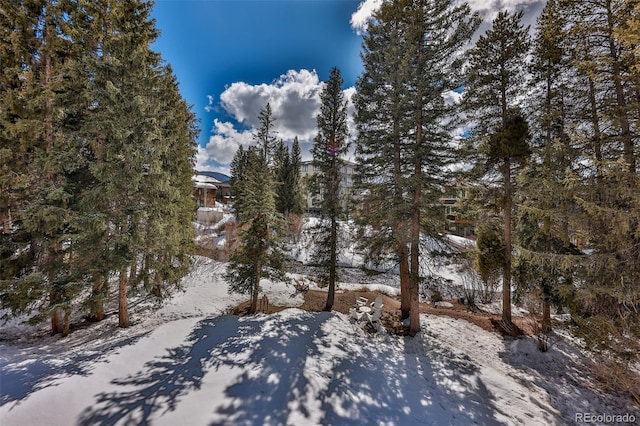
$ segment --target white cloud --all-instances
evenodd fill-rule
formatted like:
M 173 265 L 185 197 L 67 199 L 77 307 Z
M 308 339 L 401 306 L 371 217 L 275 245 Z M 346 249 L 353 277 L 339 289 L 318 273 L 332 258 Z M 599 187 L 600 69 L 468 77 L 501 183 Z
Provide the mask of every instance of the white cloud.
M 238 147 L 241 145 L 245 147 L 253 144 L 253 136 L 250 130 L 238 132 L 231 122 L 222 122 L 215 118 L 213 132 L 205 148 L 199 147 L 196 159 L 198 169 L 209 170 L 211 162 L 215 162 L 221 164 L 229 164 L 232 160 Z
M 366 0 L 360 4 L 357 11 L 353 13 L 350 22 L 352 28 L 359 34 L 364 31 L 366 31 L 369 21 L 373 15 L 380 7 L 384 0 Z
M 208 103 L 206 107 L 205 105 L 205 111 L 210 112 L 213 110 L 214 98 L 212 95 L 207 95 Z
M 302 69 L 289 71 L 269 84 L 252 85 L 245 82 L 236 82 L 227 87 L 220 97 L 220 106 L 235 120 L 249 129 L 238 131 L 231 122 L 226 122 L 216 119 L 206 148 L 201 148 L 198 153 L 197 164 L 204 170 L 209 170 L 211 164 L 229 165 L 239 145 L 247 146 L 254 144 L 253 137 L 254 129 L 260 124 L 258 118 L 259 113 L 269 101 L 275 118 L 274 127 L 278 137 L 289 142 L 298 137 L 300 141 L 303 159 L 309 159 L 313 139 L 317 133 L 317 116 L 321 107 L 320 94 L 324 86 L 316 72 Z M 354 108 L 350 100 L 356 90 L 352 87 L 344 90 L 345 97 L 349 102 L 349 130 L 355 132 L 353 121 Z M 209 108 L 215 108 L 214 102 L 209 102 Z
M 483 17 L 485 21 L 490 23 L 500 10 L 507 10 L 511 12 L 524 9 L 530 8 L 539 12 L 547 1 L 543 0 L 459 0 L 458 3 L 468 3 L 472 11 L 478 11 Z M 367 29 L 368 24 L 373 15 L 380 7 L 384 0 L 364 0 L 358 7 L 357 11 L 352 14 L 350 22 L 352 28 L 359 34 Z M 525 24 L 533 24 L 533 22 L 529 22 L 525 16 Z
M 237 82 L 228 87 L 221 95 L 221 105 L 225 111 L 238 121 L 251 127 L 259 126 L 258 117 L 259 113 L 268 102 L 271 106 L 275 120 L 274 125 L 279 137 L 286 140 L 290 140 L 297 136 L 301 139 L 312 139 L 316 132 L 316 116 L 319 110 L 320 102 L 320 95 L 323 85 L 320 81 L 316 72 L 303 69 L 299 71 L 291 70 L 270 84 L 251 85 L 244 82 Z
M 543 0 L 494 0 L 490 1 L 484 0 L 466 0 L 472 10 L 476 11 L 485 12 L 483 11 L 496 13 L 501 10 L 506 10 L 511 11 L 519 10 L 531 4 L 544 3 L 546 2 Z

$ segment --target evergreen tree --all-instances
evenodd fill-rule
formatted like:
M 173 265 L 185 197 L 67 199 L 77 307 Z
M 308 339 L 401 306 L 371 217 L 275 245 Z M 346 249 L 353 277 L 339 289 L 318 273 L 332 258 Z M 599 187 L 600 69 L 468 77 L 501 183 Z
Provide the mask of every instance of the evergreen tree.
M 443 93 L 459 86 L 457 56 L 467 43 L 478 23 L 477 17 L 471 17 L 468 5 L 456 6 L 454 2 L 442 0 L 413 2 L 397 1 L 383 5 L 369 28 L 369 34 L 365 37 L 363 59 L 365 70 L 358 82 L 358 94 L 356 101 L 359 136 L 356 151 L 360 163 L 357 172 L 368 193 L 366 202 L 376 228 L 382 230 L 378 235 L 384 238 L 393 237 L 397 259 L 400 263 L 402 300 L 401 309 L 403 318 L 411 314 L 410 331 L 413 335 L 420 330 L 418 299 L 419 284 L 422 279 L 420 269 L 420 234 L 438 235 L 440 215 L 432 207 L 447 179 L 447 167 L 453 159 L 452 134 L 452 121 L 454 106 L 445 104 Z M 374 242 L 373 248 L 381 246 Z
M 637 161 L 638 122 L 634 113 L 638 108 L 637 53 L 621 32 L 633 37 L 633 20 L 637 13 L 637 1 L 578 1 L 564 0 L 562 4 L 568 23 L 567 36 L 571 47 L 572 63 L 576 76 L 575 91 L 579 102 L 571 109 L 567 127 L 572 146 L 579 151 L 581 161 L 574 163 L 566 185 L 572 192 L 575 205 L 571 218 L 573 234 L 579 242 L 590 249 L 591 255 L 577 258 L 564 257 L 563 262 L 576 270 L 583 282 L 574 288 L 572 308 L 574 319 L 598 345 L 608 342 L 606 351 L 624 353 L 637 342 L 638 305 L 637 297 L 640 292 L 638 261 L 638 194 L 640 190 Z
M 276 147 L 274 159 L 274 166 L 276 178 L 276 210 L 284 216 L 285 218 L 290 208 L 290 203 L 289 198 L 291 188 L 288 187 L 288 177 L 291 167 L 289 152 L 283 140 L 280 140 Z
M 97 320 L 104 318 L 103 302 L 109 293 L 108 279 L 115 273 L 119 274 L 122 327 L 128 324 L 126 301 L 129 275 L 135 278 L 139 259 L 145 259 L 144 270 L 152 268 L 156 285 L 176 281 L 187 269 L 189 248 L 193 233 L 191 222 L 191 180 L 194 154 L 195 120 L 180 95 L 170 68 L 162 65 L 160 56 L 149 49 L 157 34 L 149 15 L 151 4 L 143 1 L 87 3 L 47 1 L 16 3 L 2 13 L 2 32 L 11 35 L 1 50 L 10 66 L 0 79 L 7 108 L 1 112 L 2 168 L 15 171 L 9 180 L 2 180 L 8 191 L 2 201 L 3 216 L 12 218 L 2 237 L 10 249 L 2 254 L 2 305 L 17 313 L 35 310 L 52 318 L 52 332 L 68 333 L 72 303 L 82 294 L 92 294 L 81 302 L 90 310 L 90 318 Z M 15 146 L 18 150 L 4 151 L 5 146 Z
M 254 136 L 254 138 L 262 151 L 262 154 L 265 158 L 269 166 L 272 166 L 274 154 L 278 144 L 277 132 L 275 132 L 274 127 L 275 119 L 269 102 L 260 112 L 258 117 L 260 124 L 260 126 Z
M 409 316 L 411 303 L 409 289 L 409 231 L 407 224 L 409 213 L 406 207 L 405 192 L 408 163 L 403 153 L 404 140 L 402 135 L 406 133 L 406 124 L 402 121 L 405 104 L 406 59 L 403 55 L 404 33 L 402 26 L 400 6 L 390 2 L 382 4 L 368 27 L 368 32 L 364 34 L 361 54 L 364 69 L 356 84 L 356 93 L 353 98 L 356 109 L 355 120 L 358 132 L 356 143 L 356 164 L 354 176 L 355 191 L 365 194 L 363 201 L 363 213 L 357 218 L 361 225 L 371 227 L 363 242 L 366 247 L 369 261 L 382 264 L 392 260 L 398 263 L 400 272 L 401 314 L 403 319 Z
M 335 288 L 337 277 L 337 257 L 339 245 L 338 237 L 338 220 L 342 214 L 343 206 L 340 194 L 340 187 L 341 177 L 340 170 L 343 163 L 340 157 L 346 153 L 349 145 L 347 123 L 347 105 L 342 88 L 343 81 L 339 69 L 333 67 L 330 76 L 321 93 L 321 102 L 320 113 L 317 118 L 318 132 L 312 149 L 314 172 L 314 187 L 321 193 L 321 222 L 315 231 L 316 241 L 316 250 L 314 257 L 326 275 L 325 279 L 328 285 L 328 296 L 324 310 L 330 311 L 333 306 L 335 295 Z
M 300 215 L 304 213 L 304 201 L 302 187 L 302 179 L 301 175 L 302 161 L 300 148 L 298 138 L 295 136 L 292 146 L 290 156 L 290 171 L 287 177 L 287 185 L 290 189 L 290 203 L 289 212 L 296 215 Z
M 238 148 L 230 165 L 230 184 L 234 194 L 234 200 L 233 204 L 235 211 L 236 221 L 240 221 L 243 219 L 241 215 L 243 210 L 242 203 L 246 199 L 242 191 L 243 189 L 241 184 L 244 178 L 248 160 L 248 152 L 244 150 L 243 146 L 241 144 Z
M 81 37 L 74 45 L 68 18 L 77 18 L 76 10 L 65 10 L 62 3 L 51 1 L 36 3 L 15 2 L 3 9 L 2 30 L 7 37 L 3 37 L 2 114 L 1 167 L 8 173 L 2 177 L 3 195 L 0 203 L 4 225 L 2 246 L 8 249 L 2 256 L 2 304 L 16 313 L 34 309 L 51 318 L 51 332 L 68 334 L 70 315 L 70 301 L 82 286 L 82 279 L 72 266 L 72 244 L 77 235 L 73 222 L 78 215 L 74 188 L 85 166 L 81 148 L 73 135 L 81 120 L 81 111 L 87 104 L 82 94 L 86 78 L 79 70 L 82 41 Z M 81 95 L 73 99 L 71 93 Z
M 550 303 L 559 301 L 560 287 L 571 281 L 563 278 L 569 273 L 543 259 L 564 254 L 576 254 L 575 248 L 570 244 L 569 217 L 574 206 L 572 199 L 573 195 L 564 185 L 565 179 L 571 172 L 572 165 L 576 160 L 566 131 L 567 111 L 572 101 L 567 95 L 571 78 L 570 63 L 566 41 L 567 22 L 558 0 L 550 0 L 546 5 L 538 21 L 536 37 L 533 48 L 533 60 L 530 68 L 532 79 L 532 92 L 529 98 L 529 108 L 531 112 L 533 137 L 533 157 L 519 178 L 520 188 L 516 212 L 516 239 L 519 245 L 516 272 L 517 292 L 531 289 L 531 283 L 537 283 L 542 297 L 542 330 L 548 332 L 551 328 Z
M 505 328 L 515 333 L 511 312 L 512 217 L 514 186 L 514 167 L 526 159 L 530 153 L 528 124 L 520 112 L 512 109 L 518 96 L 523 94 L 523 86 L 525 79 L 525 61 L 529 48 L 529 29 L 524 27 L 521 22 L 523 13 L 500 12 L 485 35 L 480 36 L 475 46 L 469 53 L 469 63 L 466 78 L 464 98 L 465 107 L 472 117 L 474 126 L 470 140 L 475 143 L 475 152 L 481 155 L 476 160 L 477 170 L 485 175 L 497 169 L 500 177 L 502 193 L 501 202 L 504 224 L 505 262 L 503 270 L 503 305 L 502 318 Z
M 276 150 L 276 155 L 274 160 L 277 179 L 277 192 L 276 201 L 277 211 L 282 214 L 286 220 L 291 214 L 295 215 L 299 215 L 303 213 L 301 181 L 301 155 L 297 136 L 293 141 L 291 150 L 287 149 L 283 141 L 280 142 Z
M 253 137 L 257 144 L 246 151 L 240 150 L 236 153 L 232 165 L 232 176 L 236 199 L 234 204 L 239 232 L 239 245 L 230 257 L 226 277 L 229 284 L 229 291 L 251 295 L 250 313 L 256 313 L 261 278 L 285 281 L 283 248 L 281 241 L 283 230 L 283 222 L 276 210 L 274 172 L 265 153 L 265 141 L 275 140 L 271 133 L 273 124 L 268 103 L 259 116 L 261 126 Z

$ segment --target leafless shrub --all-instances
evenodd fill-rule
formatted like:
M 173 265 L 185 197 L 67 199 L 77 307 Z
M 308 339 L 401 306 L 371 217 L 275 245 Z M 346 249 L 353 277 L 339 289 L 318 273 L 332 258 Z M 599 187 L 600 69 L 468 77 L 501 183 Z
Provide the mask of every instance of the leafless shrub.
M 523 308 L 532 315 L 537 315 L 541 314 L 542 310 L 542 294 L 539 288 L 536 288 L 523 294 L 521 300 Z
M 498 279 L 491 279 L 486 282 L 484 282 L 474 267 L 474 256 L 468 255 L 463 257 L 459 270 L 460 274 L 460 278 L 459 297 L 468 305 L 473 307 L 480 303 L 487 304 L 491 303 L 495 300 L 497 288 Z
M 633 371 L 627 363 L 611 360 L 606 360 L 592 364 L 592 372 L 604 390 L 610 393 L 621 395 L 626 395 L 640 405 L 640 376 L 637 372 Z
M 547 352 L 553 346 L 554 342 L 551 337 L 550 333 L 545 331 L 540 321 L 535 318 L 531 318 L 530 327 L 533 331 L 533 333 L 537 340 L 537 345 L 538 349 L 542 352 Z

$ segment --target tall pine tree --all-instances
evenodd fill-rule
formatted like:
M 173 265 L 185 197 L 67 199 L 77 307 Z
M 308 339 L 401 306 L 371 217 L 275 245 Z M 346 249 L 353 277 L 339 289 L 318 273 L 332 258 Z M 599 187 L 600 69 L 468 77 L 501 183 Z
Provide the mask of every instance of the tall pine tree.
M 245 151 L 239 151 L 234 158 L 232 175 L 235 193 L 236 220 L 239 230 L 238 246 L 230 256 L 226 277 L 230 292 L 249 294 L 251 298 L 250 313 L 257 312 L 261 278 L 285 281 L 283 248 L 281 240 L 284 230 L 282 218 L 277 212 L 275 201 L 276 196 L 273 170 L 270 166 L 265 141 L 273 141 L 273 122 L 268 104 L 260 113 L 259 119 L 261 124 L 254 137 L 256 145 Z
M 317 117 L 318 131 L 312 150 L 314 173 L 313 180 L 316 193 L 322 194 L 320 200 L 321 214 L 320 222 L 314 233 L 316 240 L 316 250 L 313 257 L 325 272 L 324 278 L 328 285 L 328 295 L 324 310 L 329 311 L 333 308 L 337 275 L 339 241 L 338 228 L 338 221 L 342 214 L 343 202 L 340 195 L 341 181 L 341 168 L 344 161 L 340 158 L 348 151 L 347 105 L 342 88 L 343 81 L 339 69 L 334 67 L 320 95 L 321 101 L 320 113 Z
M 503 303 L 502 318 L 505 328 L 515 333 L 511 313 L 512 223 L 515 168 L 530 155 L 528 124 L 520 112 L 513 109 L 518 97 L 524 93 L 525 71 L 525 63 L 529 48 L 529 29 L 521 24 L 523 12 L 512 13 L 500 12 L 493 22 L 492 28 L 478 39 L 475 46 L 469 53 L 469 61 L 465 84 L 464 103 L 473 120 L 473 126 L 471 141 L 475 143 L 473 151 L 481 155 L 476 160 L 477 170 L 486 176 L 497 170 L 502 194 L 500 206 L 503 215 L 505 260 L 502 283 L 503 293 Z
M 365 37 L 363 59 L 365 71 L 358 81 L 358 94 L 356 101 L 359 136 L 356 152 L 359 160 L 358 175 L 368 193 L 366 202 L 376 228 L 382 231 L 378 235 L 385 237 L 393 236 L 396 258 L 400 262 L 401 280 L 401 310 L 403 318 L 410 314 L 410 331 L 413 335 L 420 330 L 418 296 L 419 284 L 423 278 L 421 271 L 421 234 L 436 236 L 440 228 L 435 224 L 441 216 L 432 209 L 447 179 L 447 167 L 453 159 L 452 122 L 455 105 L 445 103 L 443 93 L 458 87 L 460 81 L 456 58 L 468 42 L 478 23 L 477 17 L 471 17 L 468 5 L 457 6 L 454 1 L 397 1 L 384 4 L 369 27 L 369 34 Z
M 191 236 L 191 180 L 194 154 L 195 120 L 180 95 L 170 68 L 162 65 L 161 57 L 149 49 L 158 34 L 150 17 L 150 3 L 144 1 L 50 2 L 18 2 L 2 13 L 2 30 L 9 36 L 1 49 L 9 66 L 0 81 L 7 90 L 2 92 L 7 108 L 2 110 L 2 167 L 12 171 L 11 179 L 1 181 L 8 191 L 2 201 L 2 217 L 11 218 L 2 236 L 11 249 L 2 253 L 1 304 L 16 313 L 33 310 L 51 318 L 52 332 L 68 333 L 72 306 L 78 300 L 90 310 L 90 317 L 96 320 L 104 318 L 103 302 L 109 294 L 109 278 L 115 273 L 120 277 L 121 326 L 128 324 L 126 304 L 129 277 L 135 277 L 139 259 L 151 259 L 155 282 L 174 282 L 186 272 Z M 86 299 L 77 299 L 82 294 L 91 294 Z

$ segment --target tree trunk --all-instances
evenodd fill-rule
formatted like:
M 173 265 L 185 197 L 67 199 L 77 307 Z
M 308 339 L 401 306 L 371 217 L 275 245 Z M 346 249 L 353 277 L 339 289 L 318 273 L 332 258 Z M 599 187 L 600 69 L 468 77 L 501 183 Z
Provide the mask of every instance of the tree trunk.
M 249 313 L 254 315 L 257 311 L 258 303 L 259 290 L 259 286 L 261 275 L 261 263 L 257 262 L 255 266 L 256 270 L 252 292 L 251 306 Z
M 504 232 L 505 254 L 505 262 L 503 272 L 503 281 L 502 285 L 503 289 L 503 301 L 502 318 L 503 322 L 506 327 L 513 328 L 511 305 L 511 276 L 512 254 L 512 228 L 511 224 L 512 220 L 512 212 L 511 167 L 510 160 L 506 158 L 504 166 Z
M 609 0 L 606 3 L 608 23 L 609 55 L 611 60 L 612 72 L 617 104 L 616 113 L 620 128 L 620 136 L 623 144 L 624 158 L 630 173 L 636 173 L 636 160 L 634 142 L 631 135 L 630 124 L 627 111 L 628 111 L 627 101 L 624 91 L 622 79 L 622 72 L 618 50 L 615 40 L 614 31 L 615 24 L 611 1 Z
M 129 285 L 135 288 L 137 286 L 138 282 L 138 256 L 135 252 L 132 258 L 132 263 L 130 267 L 129 278 Z
M 53 312 L 51 318 L 51 335 L 53 335 L 64 332 L 63 331 L 62 310 L 58 308 L 56 308 Z
M 70 324 L 71 308 L 67 307 L 64 311 L 64 320 L 62 332 L 62 337 L 67 337 L 69 333 L 70 328 Z
M 334 213 L 332 215 L 331 219 L 330 242 L 330 249 L 329 282 L 328 294 L 326 304 L 323 310 L 326 311 L 331 311 L 334 303 L 337 270 L 337 221 Z
M 402 242 L 397 242 L 397 252 L 399 260 L 400 278 L 401 318 L 403 320 L 409 317 L 411 308 L 411 294 L 409 286 L 410 278 L 409 259 L 409 255 L 406 244 Z
M 337 217 L 339 210 L 339 201 L 338 196 L 339 190 L 338 186 L 339 174 L 339 169 L 336 157 L 331 159 L 331 167 L 330 186 L 328 194 L 330 198 L 329 208 L 330 222 L 330 239 L 329 243 L 330 247 L 329 272 L 328 294 L 326 304 L 323 311 L 331 311 L 335 300 L 335 288 L 337 276 Z
M 93 285 L 92 289 L 92 293 L 90 305 L 90 310 L 89 321 L 96 322 L 101 321 L 105 318 L 104 305 L 102 295 L 106 281 L 104 277 L 99 277 L 97 283 Z
M 552 331 L 551 316 L 551 310 L 549 302 L 545 299 L 544 301 L 543 299 L 543 311 L 542 316 L 541 331 L 546 334 Z
M 420 230 L 420 202 L 421 192 L 419 186 L 414 191 L 414 210 L 412 216 L 412 231 L 410 256 L 411 260 L 410 265 L 411 267 L 409 285 L 410 301 L 410 320 L 409 335 L 414 336 L 421 331 L 420 321 L 419 290 L 420 273 L 419 269 L 420 265 L 419 260 Z M 416 160 L 416 182 L 419 178 L 422 171 L 418 169 L 418 160 Z
M 118 307 L 119 323 L 119 327 L 124 328 L 128 328 L 130 325 L 128 307 L 127 290 L 128 284 L 126 267 L 119 272 L 118 299 Z
M 415 140 L 414 151 L 413 192 L 411 226 L 411 245 L 410 254 L 411 260 L 410 264 L 411 268 L 410 275 L 410 296 L 411 304 L 410 327 L 409 333 L 413 336 L 420 331 L 419 298 L 420 272 L 420 244 L 422 193 L 422 169 L 423 163 L 422 152 L 423 116 L 423 87 L 419 83 L 416 98 L 415 121 Z M 422 41 L 423 43 L 424 33 L 418 38 L 417 61 L 418 65 L 422 65 L 423 49 Z M 423 10 L 422 5 L 420 10 Z
M 412 291 L 412 296 L 415 292 L 416 297 L 412 297 L 411 300 L 410 320 L 409 335 L 414 336 L 420 332 L 421 328 L 420 323 L 420 311 L 419 300 L 417 296 L 417 289 L 414 291 Z M 411 283 L 412 287 L 417 287 L 417 284 L 414 282 Z

